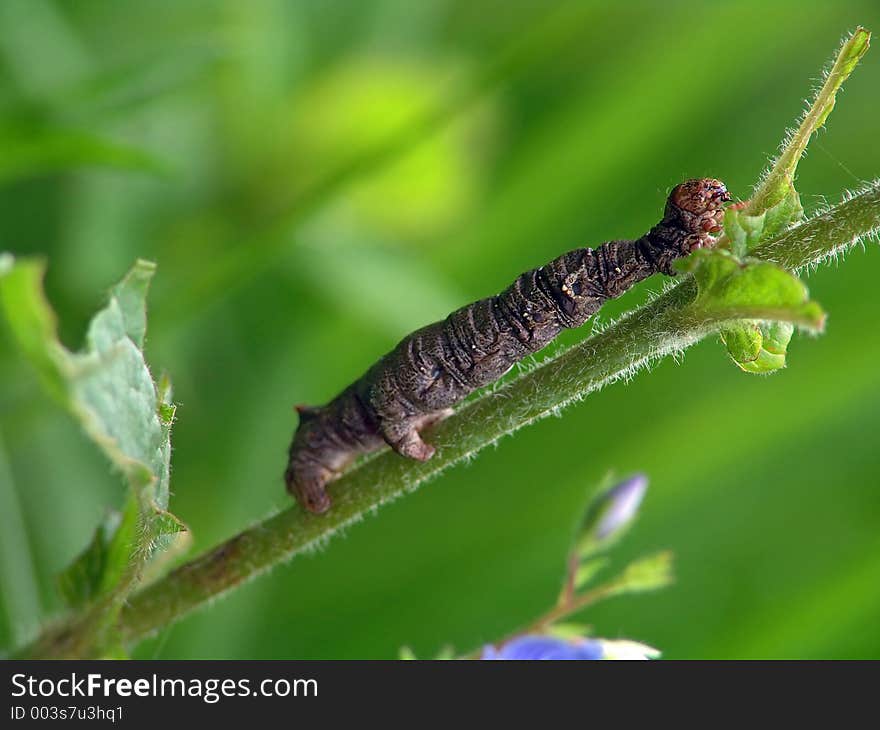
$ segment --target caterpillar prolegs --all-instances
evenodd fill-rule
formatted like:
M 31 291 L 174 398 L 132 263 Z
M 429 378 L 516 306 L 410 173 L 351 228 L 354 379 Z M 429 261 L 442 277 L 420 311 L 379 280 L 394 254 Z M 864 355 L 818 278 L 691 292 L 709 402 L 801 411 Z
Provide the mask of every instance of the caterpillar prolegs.
M 300 421 L 289 450 L 289 461 L 285 476 L 288 491 L 310 512 L 324 513 L 332 504 L 325 487 L 359 454 L 371 452 L 386 444 L 403 456 L 422 461 L 430 459 L 436 450 L 421 439 L 420 431 L 451 413 L 450 408 L 476 389 L 496 381 L 517 362 L 543 348 L 564 329 L 582 326 L 607 300 L 621 295 L 635 284 L 657 272 L 674 275 L 673 262 L 700 247 L 711 245 L 721 228 L 724 202 L 731 200 L 724 183 L 714 179 L 694 179 L 676 186 L 669 195 L 662 220 L 639 239 L 611 241 L 594 248 L 572 250 L 540 267 L 522 274 L 500 294 L 469 304 L 440 321 L 411 333 L 324 407 L 298 407 Z

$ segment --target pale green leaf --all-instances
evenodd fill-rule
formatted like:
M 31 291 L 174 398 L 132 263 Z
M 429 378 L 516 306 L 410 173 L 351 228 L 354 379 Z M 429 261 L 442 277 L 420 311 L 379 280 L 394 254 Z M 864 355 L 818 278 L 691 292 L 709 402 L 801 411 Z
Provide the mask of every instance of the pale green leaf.
M 720 333 L 729 353 L 736 364 L 744 371 L 757 374 L 765 374 L 784 368 L 786 364 L 787 347 L 795 330 L 791 323 L 782 321 L 760 322 L 743 321 L 732 326 L 723 328 Z
M 731 251 L 741 259 L 761 243 L 772 238 L 803 218 L 803 208 L 798 194 L 793 186 L 789 186 L 787 194 L 776 204 L 756 215 L 750 214 L 747 209 L 739 206 L 731 206 L 725 212 L 724 227 L 725 237 L 729 242 Z
M 111 289 L 107 303 L 90 321 L 83 350 L 71 352 L 58 341 L 55 316 L 44 295 L 42 285 L 44 262 L 36 260 L 16 260 L 8 253 L 0 258 L 0 306 L 15 338 L 55 397 L 74 415 L 88 434 L 126 479 L 130 491 L 123 514 L 109 517 L 97 530 L 89 546 L 60 577 L 59 582 L 66 599 L 76 606 L 112 591 L 125 592 L 136 579 L 162 535 L 172 535 L 187 528 L 167 511 L 170 469 L 170 435 L 174 414 L 167 377 L 155 385 L 142 351 L 146 327 L 146 296 L 156 265 L 138 260 L 122 281 Z
M 717 321 L 743 319 L 778 320 L 789 322 L 819 332 L 824 326 L 825 314 L 819 305 L 809 299 L 807 287 L 795 275 L 772 263 L 755 259 L 740 260 L 725 250 L 702 249 L 680 264 L 681 269 L 693 273 L 698 286 L 698 295 L 691 306 L 696 310 L 708 315 Z
M 628 565 L 621 574 L 607 585 L 607 590 L 601 586 L 596 592 L 602 592 L 603 597 L 615 596 L 630 593 L 648 592 L 663 588 L 673 583 L 673 554 L 668 551 L 662 551 L 637 560 Z

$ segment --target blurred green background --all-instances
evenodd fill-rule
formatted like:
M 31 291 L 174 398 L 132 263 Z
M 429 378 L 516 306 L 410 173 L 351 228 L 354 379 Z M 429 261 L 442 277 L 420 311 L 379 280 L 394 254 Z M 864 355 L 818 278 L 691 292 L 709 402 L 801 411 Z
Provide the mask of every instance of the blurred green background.
M 296 404 L 325 402 L 410 330 L 506 285 L 516 274 L 577 246 L 640 234 L 658 219 L 667 189 L 685 177 L 714 175 L 745 197 L 842 36 L 858 24 L 880 29 L 878 2 L 551 3 L 501 0 L 151 2 L 0 0 L 0 249 L 49 256 L 47 287 L 68 346 L 79 346 L 87 319 L 136 256 L 158 261 L 146 350 L 151 364 L 172 374 L 179 408 L 174 437 L 172 510 L 191 526 L 198 551 L 288 503 L 281 480 Z M 639 523 L 616 552 L 618 562 L 661 547 L 677 553 L 677 584 L 661 593 L 612 600 L 585 615 L 601 636 L 643 639 L 671 657 L 880 657 L 880 387 L 876 292 L 880 253 L 874 244 L 809 277 L 812 294 L 830 312 L 826 335 L 792 342 L 788 370 L 765 379 L 738 372 L 716 341 L 703 342 L 678 363 L 669 360 L 507 440 L 352 528 L 315 554 L 298 558 L 139 646 L 141 658 L 391 658 L 403 644 L 428 657 L 448 643 L 462 651 L 501 637 L 544 610 L 556 595 L 568 539 L 587 491 L 607 472 L 646 471 L 652 482 Z M 84 545 L 107 505 L 122 503 L 123 486 L 73 422 L 49 399 L 0 326 L 0 648 L 26 637 L 59 606 L 52 578 Z M 855 73 L 800 169 L 799 188 L 808 211 L 880 172 L 880 51 L 874 49 Z M 601 321 L 634 306 L 663 284 L 655 278 L 601 313 Z

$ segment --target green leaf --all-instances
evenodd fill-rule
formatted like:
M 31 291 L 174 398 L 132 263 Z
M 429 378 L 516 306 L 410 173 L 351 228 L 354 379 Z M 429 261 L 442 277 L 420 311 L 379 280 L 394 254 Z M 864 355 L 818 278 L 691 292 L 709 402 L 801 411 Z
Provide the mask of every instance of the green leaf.
M 809 299 L 807 287 L 793 274 L 772 263 L 755 259 L 740 260 L 728 251 L 715 249 L 702 249 L 680 262 L 679 269 L 693 273 L 698 287 L 698 295 L 690 307 L 716 321 L 743 319 L 785 321 L 815 331 L 821 331 L 826 317 L 820 306 Z
M 146 328 L 146 308 L 145 303 L 150 283 L 155 272 L 155 264 L 140 259 L 123 279 L 111 289 L 111 297 L 118 307 L 124 333 L 134 342 L 138 349 L 143 349 L 144 339 Z M 163 387 L 170 390 L 170 382 Z
M 157 536 L 163 536 L 174 535 L 181 532 L 185 532 L 189 529 L 182 521 L 170 512 L 164 510 L 156 509 L 154 512 L 154 520 L 155 532 Z
M 619 576 L 605 586 L 597 589 L 597 593 L 601 592 L 604 598 L 626 594 L 653 591 L 666 587 L 673 582 L 673 554 L 668 551 L 662 551 L 637 560 L 629 564 Z
M 112 511 L 96 529 L 90 544 L 57 578 L 60 593 L 69 607 L 76 608 L 84 606 L 110 591 L 121 582 L 126 571 L 136 538 L 138 507 L 136 500 L 130 499 L 124 512 Z
M 804 212 L 794 182 L 796 169 L 812 135 L 824 124 L 833 108 L 837 92 L 870 46 L 870 33 L 860 26 L 842 45 L 824 83 L 801 120 L 798 129 L 787 136 L 780 154 L 758 185 L 750 201 L 744 205 L 730 207 L 725 213 L 723 246 L 728 244 L 736 257 L 744 259 L 750 251 L 763 242 L 772 238 L 803 218 Z M 792 323 L 797 319 L 787 319 L 774 322 L 743 321 L 721 329 L 722 340 L 735 363 L 746 372 L 765 374 L 786 367 L 787 346 L 793 333 Z M 819 324 L 820 310 L 805 303 L 799 310 L 800 315 L 812 315 Z M 763 281 L 768 285 L 772 277 L 766 273 Z M 796 293 L 791 286 L 792 304 L 796 299 Z M 780 278 L 776 285 L 783 285 Z
M 57 398 L 66 401 L 65 379 L 63 374 L 66 353 L 56 338 L 56 318 L 43 295 L 42 283 L 45 267 L 42 261 L 28 260 L 17 263 L 11 254 L 3 252 L 0 256 L 0 304 L 6 312 L 14 311 L 16 316 L 7 316 L 11 331 L 25 355 L 32 361 L 46 388 Z
M 760 243 L 771 238 L 803 218 L 804 211 L 794 184 L 796 169 L 812 136 L 826 121 L 835 104 L 836 94 L 870 46 L 870 32 L 860 27 L 844 41 L 819 90 L 801 120 L 797 129 L 787 134 L 778 156 L 756 186 L 751 199 L 743 204 L 731 207 L 726 211 L 724 224 L 725 232 L 718 245 L 723 248 L 729 246 L 736 256 L 743 258 Z
M 752 215 L 744 207 L 732 206 L 725 211 L 724 228 L 725 236 L 730 243 L 730 247 L 735 256 L 742 259 L 753 249 L 766 240 L 770 239 L 803 218 L 804 211 L 798 194 L 793 186 L 789 186 L 788 193 L 778 203 L 756 215 Z
M 158 386 L 153 381 L 142 350 L 146 328 L 146 296 L 156 265 L 140 259 L 120 282 L 111 289 L 106 306 L 93 317 L 87 331 L 85 347 L 77 352 L 68 351 L 57 339 L 56 318 L 44 295 L 42 285 L 45 266 L 41 260 L 16 260 L 7 253 L 0 255 L 0 306 L 22 351 L 31 360 L 49 391 L 70 411 L 127 482 L 130 490 L 123 514 L 112 516 L 99 526 L 89 546 L 59 578 L 63 595 L 74 606 L 111 593 L 122 597 L 134 585 L 162 536 L 172 535 L 186 528 L 167 511 L 170 473 L 170 436 L 174 415 L 169 381 L 164 377 Z
M 735 363 L 744 371 L 757 374 L 765 374 L 784 368 L 786 364 L 787 347 L 793 334 L 794 328 L 792 324 L 787 322 L 751 322 L 745 321 L 730 327 L 722 328 L 720 333 L 722 340 Z
M 723 328 L 720 332 L 722 339 L 730 355 L 738 364 L 754 362 L 759 356 L 762 348 L 762 335 L 757 322 L 743 322 L 729 328 Z
M 742 209 L 735 206 L 730 206 L 725 210 L 724 227 L 725 234 L 729 241 L 732 252 L 739 258 L 744 257 L 750 249 L 754 247 L 760 239 L 764 224 L 764 215 L 750 216 Z
M 785 368 L 787 349 L 795 324 L 817 331 L 823 329 L 825 316 L 820 306 L 809 300 L 807 288 L 797 277 L 772 263 L 750 259 L 741 260 L 725 250 L 701 250 L 685 261 L 681 267 L 694 273 L 699 291 L 693 306 L 720 319 L 739 319 L 743 321 L 726 323 L 720 330 L 721 338 L 734 362 L 745 372 L 764 374 Z M 753 234 L 741 227 L 742 237 L 730 239 L 739 247 Z M 752 225 L 750 231 L 760 231 L 766 225 L 767 215 L 762 213 L 761 224 Z
M 789 185 L 787 193 L 780 201 L 762 213 L 764 220 L 764 224 L 757 241 L 751 247 L 774 237 L 804 217 L 804 210 L 798 194 L 793 185 Z

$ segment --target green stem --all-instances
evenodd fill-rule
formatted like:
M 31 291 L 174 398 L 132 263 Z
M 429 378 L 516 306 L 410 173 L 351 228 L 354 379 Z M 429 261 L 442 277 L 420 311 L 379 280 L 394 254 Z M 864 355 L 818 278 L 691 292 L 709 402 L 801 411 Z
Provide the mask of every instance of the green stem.
M 604 599 L 611 597 L 618 593 L 623 582 L 618 579 L 578 595 L 572 593 L 556 604 L 551 609 L 532 621 L 528 625 L 509 634 L 499 641 L 494 642 L 496 646 L 500 647 L 518 637 L 526 635 L 544 633 L 553 625 Z M 460 659 L 473 660 L 479 659 L 483 650 L 479 648 L 461 656 Z
M 730 312 L 708 312 L 688 306 L 697 294 L 694 280 L 688 277 L 664 294 L 604 330 L 497 389 L 483 393 L 433 429 L 428 439 L 439 448 L 430 462 L 416 463 L 385 451 L 353 468 L 331 486 L 335 505 L 325 516 L 311 515 L 294 506 L 247 529 L 133 595 L 121 613 L 119 626 L 123 642 L 130 644 L 178 620 L 217 597 L 302 552 L 308 551 L 385 503 L 400 496 L 514 431 L 549 415 L 605 385 L 628 376 L 649 362 L 687 347 L 714 332 L 730 318 Z M 880 230 L 880 183 L 875 183 L 854 196 L 754 250 L 753 254 L 795 270 L 811 267 Z M 23 654 L 54 655 L 51 637 L 44 637 Z M 55 628 L 55 633 L 69 636 L 71 624 Z M 759 316 L 742 310 L 737 316 Z
M 757 187 L 745 210 L 750 215 L 759 215 L 780 202 L 792 188 L 795 171 L 812 135 L 823 125 L 834 106 L 837 92 L 869 48 L 871 33 L 859 26 L 842 44 L 826 76 L 823 84 L 804 114 L 798 127 L 785 141 L 781 152 Z
M 632 314 L 495 391 L 488 391 L 433 429 L 430 439 L 439 449 L 432 460 L 417 464 L 386 451 L 351 471 L 333 485 L 334 507 L 326 516 L 312 516 L 294 506 L 250 528 L 135 594 L 122 613 L 121 625 L 124 641 L 132 642 L 180 618 L 210 600 L 303 551 L 309 550 L 361 516 L 410 490 L 512 432 L 542 418 L 609 383 L 622 378 L 655 359 L 691 345 L 717 329 L 724 319 L 686 307 L 697 291 L 690 277 Z M 880 185 L 874 184 L 863 192 L 756 249 L 754 255 L 796 270 L 812 266 L 880 230 Z

